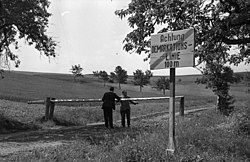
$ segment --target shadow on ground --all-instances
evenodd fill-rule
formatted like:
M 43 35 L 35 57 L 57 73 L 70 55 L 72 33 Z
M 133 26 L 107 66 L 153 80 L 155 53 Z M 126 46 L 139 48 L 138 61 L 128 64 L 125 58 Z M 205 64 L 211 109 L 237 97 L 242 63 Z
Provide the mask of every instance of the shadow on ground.
M 122 128 L 117 125 L 114 129 L 108 129 L 102 124 L 96 124 L 84 126 L 77 126 L 72 123 L 67 123 L 66 121 L 62 121 L 55 119 L 52 121 L 45 122 L 43 118 L 39 119 L 40 125 L 33 126 L 29 126 L 20 122 L 1 118 L 0 124 L 1 122 L 1 129 L 5 131 L 0 132 L 0 142 L 31 142 L 46 141 L 50 142 L 57 141 L 71 141 L 79 139 L 84 139 L 88 141 L 92 144 L 97 144 L 101 141 L 105 140 L 109 135 L 118 133 L 122 134 L 128 131 L 132 131 L 137 128 Z
M 7 134 L 11 133 L 27 131 L 32 130 L 37 130 L 38 128 L 37 126 L 30 124 L 25 124 L 18 121 L 5 118 L 1 116 L 0 117 L 0 134 Z

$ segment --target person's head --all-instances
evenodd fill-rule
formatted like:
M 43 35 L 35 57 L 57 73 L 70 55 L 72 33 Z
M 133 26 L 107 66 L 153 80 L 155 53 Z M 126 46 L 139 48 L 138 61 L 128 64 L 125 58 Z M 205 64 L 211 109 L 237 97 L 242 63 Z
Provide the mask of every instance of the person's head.
M 122 92 L 123 96 L 127 96 L 127 93 L 124 89 Z
M 110 87 L 110 91 L 113 92 L 114 91 L 114 87 Z

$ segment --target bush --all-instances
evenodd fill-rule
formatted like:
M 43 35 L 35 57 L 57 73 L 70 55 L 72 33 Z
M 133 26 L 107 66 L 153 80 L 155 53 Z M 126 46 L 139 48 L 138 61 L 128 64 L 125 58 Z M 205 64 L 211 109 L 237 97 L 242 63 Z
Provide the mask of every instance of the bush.
M 114 80 L 113 79 L 109 79 L 108 82 L 110 83 L 114 83 Z
M 245 106 L 244 106 L 239 109 L 233 114 L 231 119 L 234 124 L 234 128 L 237 133 L 241 134 L 250 135 L 250 101 L 248 102 L 247 102 Z

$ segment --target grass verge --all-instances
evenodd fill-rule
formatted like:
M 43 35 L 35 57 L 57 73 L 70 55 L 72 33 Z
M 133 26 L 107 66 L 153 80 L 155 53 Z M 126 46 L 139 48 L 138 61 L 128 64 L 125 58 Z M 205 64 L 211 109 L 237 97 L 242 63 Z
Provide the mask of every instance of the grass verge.
M 168 139 L 168 124 L 167 120 L 156 122 L 143 120 L 133 123 L 133 127 L 130 129 L 126 129 L 123 131 L 116 131 L 116 130 L 105 133 L 102 138 L 94 143 L 81 139 L 74 141 L 69 144 L 61 146 L 29 151 L 28 153 L 22 153 L 7 157 L 1 160 L 12 161 L 92 161 L 94 162 L 99 161 L 106 162 L 115 161 L 113 162 L 122 161 L 177 161 L 185 162 L 200 161 L 233 161 L 241 162 L 250 160 L 250 138 L 249 134 L 240 132 L 239 129 L 242 122 L 234 116 L 249 113 L 241 108 L 240 107 L 232 116 L 228 117 L 223 116 L 214 110 L 209 110 L 189 115 L 184 118 L 178 117 L 176 120 L 176 151 L 174 155 L 166 154 L 167 143 Z M 244 107 L 249 109 L 249 104 L 244 106 Z M 246 118 L 244 123 L 248 121 Z

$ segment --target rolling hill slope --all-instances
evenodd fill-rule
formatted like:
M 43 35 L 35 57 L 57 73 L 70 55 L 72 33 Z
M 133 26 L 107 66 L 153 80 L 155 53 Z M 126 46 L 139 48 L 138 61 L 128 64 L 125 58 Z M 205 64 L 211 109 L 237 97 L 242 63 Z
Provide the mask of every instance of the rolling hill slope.
M 32 100 L 45 99 L 46 97 L 63 98 L 101 98 L 104 92 L 108 91 L 108 86 L 112 86 L 116 87 L 119 86 L 115 83 L 112 84 L 108 82 L 106 86 L 103 85 L 102 81 L 98 81 L 97 79 L 87 75 L 78 82 L 74 82 L 72 75 L 66 74 L 55 74 L 39 73 L 19 72 L 10 72 L 5 72 L 5 78 L 0 80 L 0 99 L 7 99 L 9 100 L 27 102 L 25 101 Z M 122 84 L 122 89 L 127 89 L 130 95 L 135 97 L 154 96 L 161 96 L 161 92 L 155 91 L 157 90 L 151 91 L 152 90 L 142 93 L 139 92 L 139 88 L 135 86 L 127 84 L 128 85 Z M 117 94 L 121 94 L 121 90 L 116 89 Z

